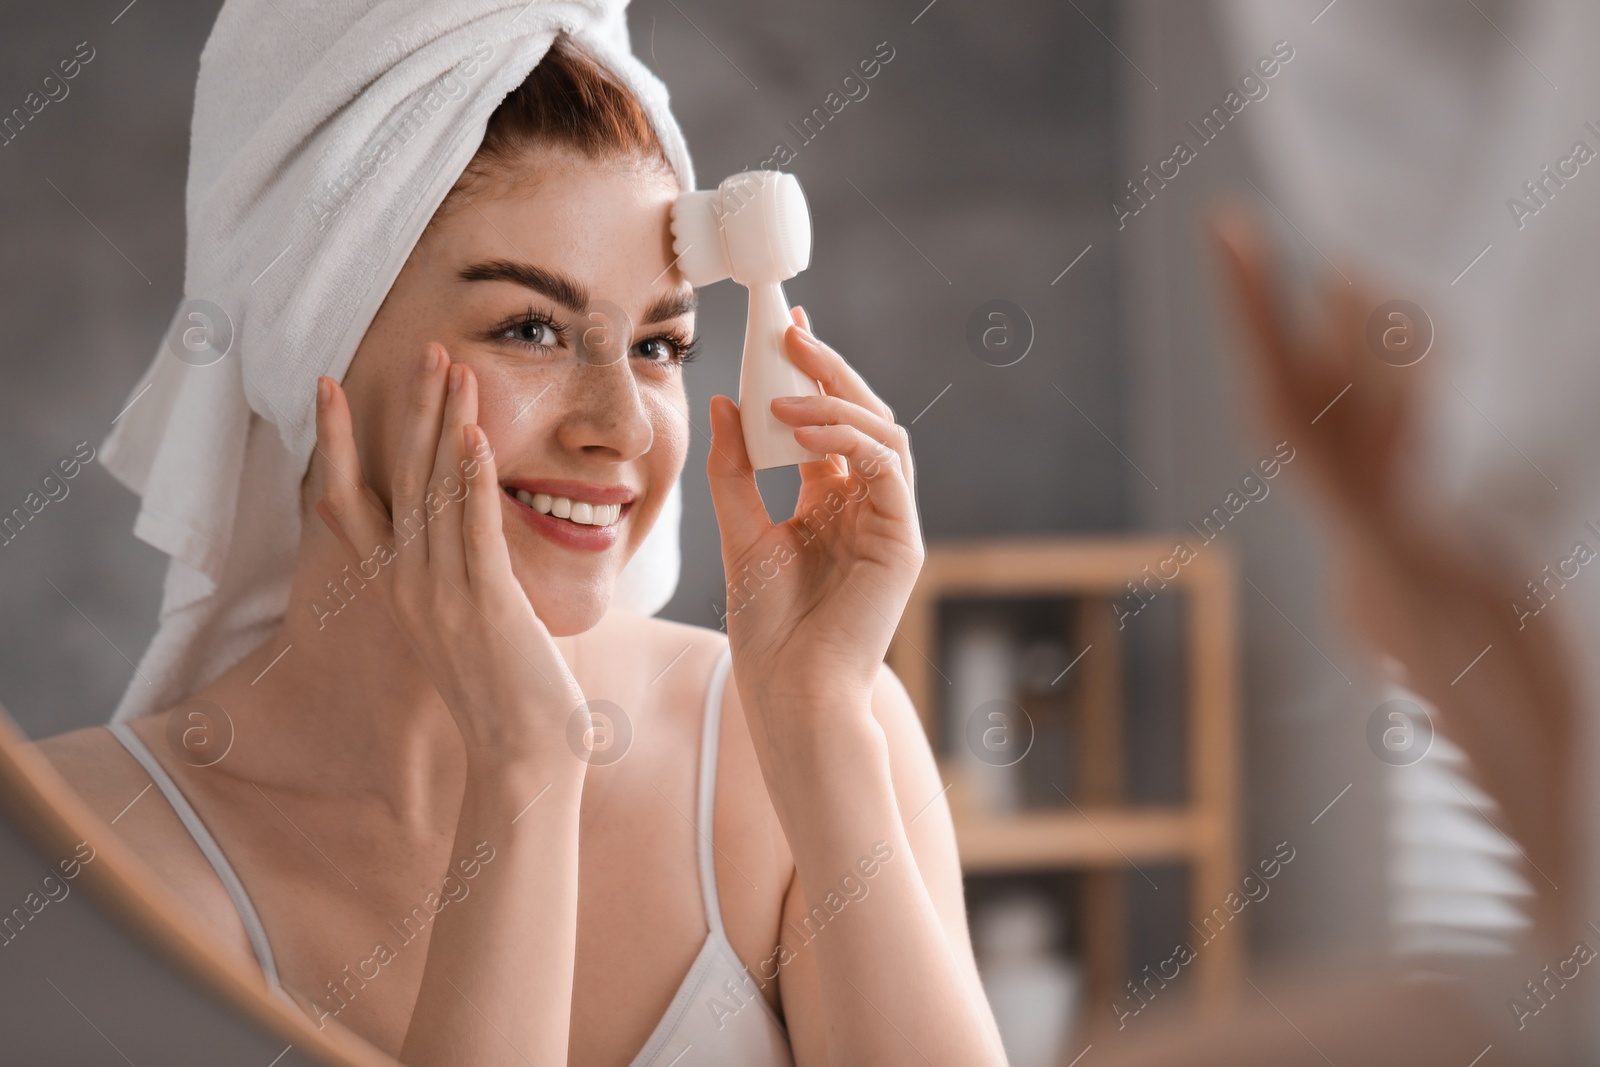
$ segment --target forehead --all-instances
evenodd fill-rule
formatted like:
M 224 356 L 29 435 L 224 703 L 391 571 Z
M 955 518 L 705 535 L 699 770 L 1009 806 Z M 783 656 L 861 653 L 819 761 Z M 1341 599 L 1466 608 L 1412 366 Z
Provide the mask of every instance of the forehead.
M 580 281 L 597 295 L 620 301 L 626 296 L 640 298 L 685 285 L 675 271 L 668 271 L 673 261 L 670 211 L 679 191 L 675 176 L 660 165 L 619 158 L 592 159 L 565 148 L 533 148 L 512 166 L 497 165 L 452 194 L 453 202 L 429 233 L 435 251 L 458 263 L 509 259 L 556 269 Z

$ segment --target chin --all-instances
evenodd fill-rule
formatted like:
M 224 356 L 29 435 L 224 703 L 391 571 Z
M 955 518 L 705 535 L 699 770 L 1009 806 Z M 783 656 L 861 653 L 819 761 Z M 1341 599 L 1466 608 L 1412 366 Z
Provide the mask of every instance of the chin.
M 557 574 L 535 566 L 526 567 L 519 561 L 513 560 L 513 570 L 531 605 L 552 636 L 557 637 L 571 636 L 585 632 L 599 623 L 608 610 L 617 578 L 608 567 L 596 567 L 589 575 Z

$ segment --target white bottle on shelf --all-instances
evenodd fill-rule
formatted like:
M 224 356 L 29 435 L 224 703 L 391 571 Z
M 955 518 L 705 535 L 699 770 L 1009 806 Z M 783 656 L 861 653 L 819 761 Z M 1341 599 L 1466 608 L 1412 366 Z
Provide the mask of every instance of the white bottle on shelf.
M 975 946 L 984 990 L 994 1012 L 1010 1067 L 1055 1067 L 1065 1061 L 1081 1011 L 1083 982 L 1079 965 L 1053 951 L 1056 922 L 1050 902 L 1033 893 L 1019 893 L 993 903 L 979 913 L 974 924 Z
M 948 671 L 951 683 L 944 734 L 962 782 L 962 795 L 980 815 L 1014 812 L 1021 804 L 1022 785 L 1016 765 L 1031 737 L 1031 726 L 1021 708 L 1015 705 L 1012 636 L 1002 624 L 988 619 L 971 619 L 961 625 L 951 634 Z

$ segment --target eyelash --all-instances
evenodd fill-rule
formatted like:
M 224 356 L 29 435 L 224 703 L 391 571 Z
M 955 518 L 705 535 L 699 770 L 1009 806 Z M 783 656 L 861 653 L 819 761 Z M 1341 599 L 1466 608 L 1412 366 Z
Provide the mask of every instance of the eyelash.
M 509 336 L 513 331 L 533 326 L 547 327 L 561 339 L 566 339 L 568 330 L 549 316 L 530 308 L 490 330 L 492 338 L 509 340 L 524 347 L 541 349 L 551 347 Z M 700 348 L 700 338 L 688 338 L 680 331 L 668 331 L 644 338 L 637 342 L 634 347 L 654 342 L 664 342 L 672 348 L 672 356 L 666 360 L 648 360 L 648 362 L 680 367 L 695 360 L 698 356 Z

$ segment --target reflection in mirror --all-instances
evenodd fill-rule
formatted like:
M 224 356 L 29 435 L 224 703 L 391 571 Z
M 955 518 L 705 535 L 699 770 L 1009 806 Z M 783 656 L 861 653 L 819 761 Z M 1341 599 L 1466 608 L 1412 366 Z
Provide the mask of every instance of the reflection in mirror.
M 18 14 L 0 52 L 19 76 L 1 110 L 11 347 L 0 466 L 1 694 L 19 728 L 0 732 L 0 1022 L 26 1062 L 781 1064 L 1562 1064 L 1594 1061 L 1593 713 L 1594 382 L 1583 282 L 1595 275 L 1588 165 L 1600 149 L 1594 5 L 1132 0 L 883 7 L 658 0 L 365 6 L 199 1 Z M 748 171 L 782 172 L 786 198 L 744 196 Z M 747 265 L 783 261 L 782 284 Z

